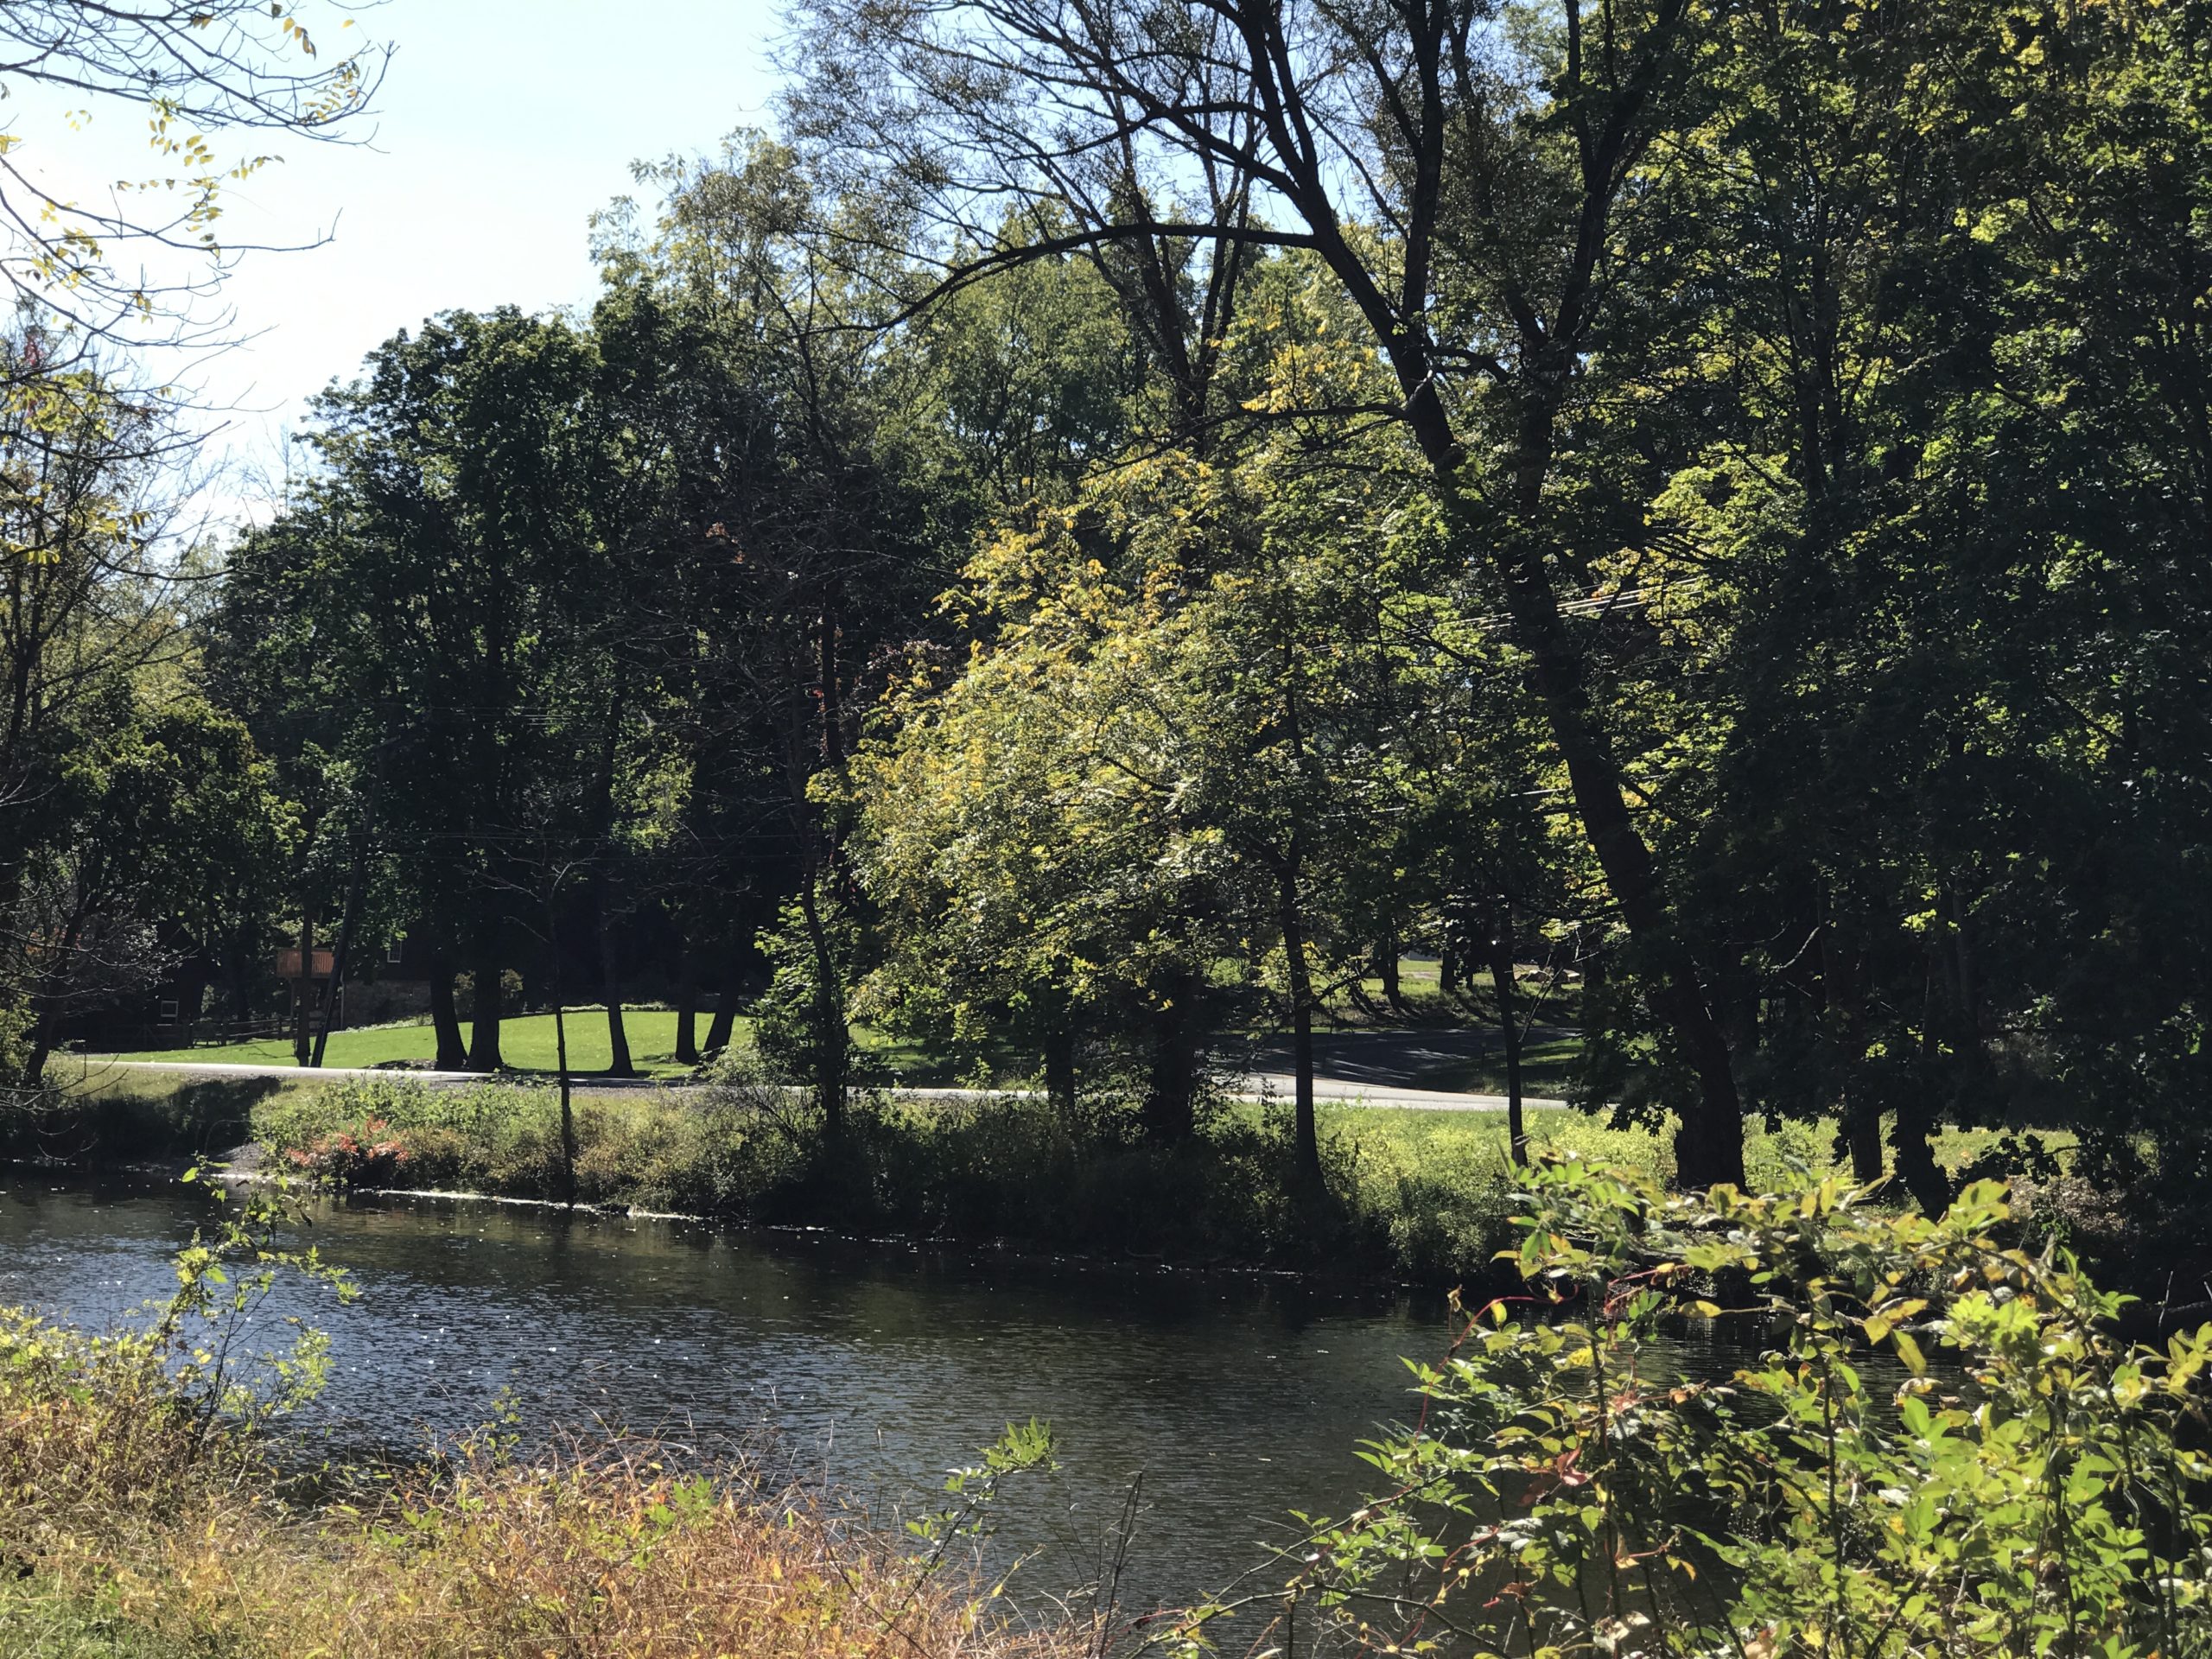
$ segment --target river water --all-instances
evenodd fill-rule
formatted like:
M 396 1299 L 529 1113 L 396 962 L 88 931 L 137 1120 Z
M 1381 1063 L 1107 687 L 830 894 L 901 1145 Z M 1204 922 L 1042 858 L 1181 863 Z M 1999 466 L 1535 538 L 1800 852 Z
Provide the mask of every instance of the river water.
M 334 1373 L 318 1412 L 341 1437 L 406 1446 L 486 1421 L 505 1388 L 529 1428 L 607 1423 L 668 1433 L 703 1449 L 743 1441 L 887 1521 L 930 1506 L 938 1482 L 1012 1421 L 1046 1419 L 1061 1438 L 1058 1472 L 1013 1488 L 999 1509 L 995 1566 L 1027 1555 L 1015 1583 L 1037 1597 L 1095 1581 L 1103 1550 L 1137 1482 L 1138 1516 L 1122 1577 L 1123 1605 L 1191 1602 L 1262 1566 L 1268 1544 L 1292 1538 L 1291 1510 L 1340 1513 L 1361 1494 L 1357 1441 L 1408 1410 L 1404 1355 L 1434 1359 L 1446 1342 L 1442 1300 L 1390 1290 L 1325 1290 L 1286 1278 L 1017 1260 L 804 1233 L 735 1232 L 690 1223 L 579 1216 L 456 1200 L 354 1199 L 318 1211 L 311 1238 L 358 1282 L 360 1300 L 341 1307 L 322 1291 L 290 1292 L 258 1317 L 270 1346 L 284 1340 L 280 1315 L 304 1316 L 331 1336 Z M 205 1215 L 206 1198 L 182 1185 L 89 1188 L 20 1170 L 0 1173 L 0 1304 L 27 1303 L 92 1328 L 109 1325 L 174 1286 L 167 1259 Z

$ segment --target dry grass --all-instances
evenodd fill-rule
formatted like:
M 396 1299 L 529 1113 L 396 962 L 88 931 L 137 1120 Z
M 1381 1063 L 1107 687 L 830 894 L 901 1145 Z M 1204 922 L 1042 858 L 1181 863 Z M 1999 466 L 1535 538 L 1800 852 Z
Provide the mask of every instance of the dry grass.
M 933 1575 L 889 1541 L 836 1521 L 810 1502 L 765 1491 L 743 1468 L 709 1476 L 683 1472 L 648 1442 L 601 1442 L 519 1463 L 477 1446 L 442 1464 L 353 1481 L 353 1501 L 300 1504 L 236 1433 L 202 1434 L 130 1353 L 16 1318 L 0 1359 L 0 1553 L 16 1584 L 0 1601 L 0 1651 L 91 1655 L 162 1653 L 315 1659 L 1056 1659 L 1084 1650 L 1082 1632 L 1024 1628 L 957 1575 Z

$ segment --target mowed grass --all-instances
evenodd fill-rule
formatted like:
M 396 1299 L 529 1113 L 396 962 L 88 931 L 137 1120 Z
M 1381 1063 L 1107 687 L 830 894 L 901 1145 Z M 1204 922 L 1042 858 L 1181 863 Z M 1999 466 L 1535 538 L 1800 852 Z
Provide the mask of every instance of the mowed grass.
M 1360 1163 L 1379 1164 L 1410 1171 L 1456 1171 L 1503 1179 L 1509 1166 L 1507 1116 L 1502 1111 L 1458 1111 L 1363 1106 L 1323 1102 L 1316 1108 L 1322 1134 L 1339 1137 Z M 1665 1180 L 1674 1174 L 1672 1120 L 1662 1127 L 1612 1128 L 1605 1116 L 1567 1108 L 1536 1107 L 1523 1115 L 1531 1144 L 1606 1165 L 1635 1168 Z M 1770 1131 L 1755 1119 L 1745 1122 L 1745 1173 L 1751 1189 L 1789 1192 L 1829 1173 L 1849 1173 L 1849 1156 L 1838 1144 L 1838 1124 L 1826 1118 L 1811 1122 L 1786 1121 Z M 1945 1128 L 1934 1137 L 1937 1161 L 1955 1172 L 1987 1154 L 2001 1136 L 1998 1130 Z M 2065 1163 L 2070 1157 L 2075 1138 L 2059 1131 L 2043 1136 L 2049 1148 Z
M 1580 1064 L 1582 1045 L 1579 1034 L 1543 1036 L 1532 1033 L 1522 1046 L 1521 1071 L 1523 1094 L 1542 1097 L 1565 1098 Z M 1483 1055 L 1442 1063 L 1419 1070 L 1411 1080 L 1411 1086 L 1430 1090 L 1503 1095 L 1508 1082 L 1501 1039 L 1491 1033 L 1491 1048 Z
M 429 1066 L 436 1058 L 435 1033 L 429 1021 L 335 1031 L 329 1036 L 323 1064 L 333 1068 Z M 670 1009 L 626 1009 L 624 1022 L 634 1066 L 650 1077 L 680 1077 L 691 1071 L 675 1058 L 677 1015 Z M 510 1071 L 552 1074 L 557 1071 L 556 1020 L 550 1013 L 509 1017 L 501 1023 L 501 1057 Z M 289 1040 L 268 1040 L 130 1053 L 124 1058 L 142 1061 L 290 1066 L 295 1061 Z M 567 1010 L 565 1020 L 569 1068 L 575 1074 L 605 1073 L 612 1065 L 612 1046 L 605 1010 L 594 1006 Z M 751 1045 L 751 1021 L 740 1018 L 732 1039 L 743 1046 Z M 709 1022 L 702 1014 L 696 1022 L 696 1035 L 703 1041 Z

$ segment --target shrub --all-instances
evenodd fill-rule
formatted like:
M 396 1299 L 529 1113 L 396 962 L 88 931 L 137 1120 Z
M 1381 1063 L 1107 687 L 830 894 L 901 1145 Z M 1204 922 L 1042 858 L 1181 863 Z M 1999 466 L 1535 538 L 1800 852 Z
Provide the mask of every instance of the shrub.
M 371 1118 L 354 1128 L 336 1130 L 320 1136 L 308 1146 L 290 1147 L 287 1154 L 295 1169 L 310 1179 L 341 1187 L 391 1185 L 397 1182 L 412 1164 L 409 1148 L 391 1134 L 391 1127 L 386 1120 Z
M 1300 1551 L 1287 1598 L 1374 1651 L 1443 1640 L 1471 1651 L 1747 1659 L 1833 1654 L 1883 1659 L 2179 1655 L 2212 1651 L 2212 1521 L 2201 1498 L 2212 1471 L 2202 1433 L 2212 1325 L 2150 1350 L 2111 1334 L 2124 1298 L 2097 1290 L 2062 1248 L 2022 1251 L 2003 1187 L 1969 1185 L 1942 1221 L 1882 1214 L 1833 1178 L 1785 1197 L 1667 1196 L 1646 1176 L 1551 1159 L 1529 1173 L 1533 1200 L 1516 1259 L 1528 1293 L 1484 1306 L 1444 1366 L 1419 1369 L 1421 1424 L 1373 1447 L 1382 1491 L 1342 1522 L 1319 1523 Z M 1729 1383 L 1688 1383 L 1669 1361 L 1669 1332 L 1715 1326 L 1764 1337 Z M 1225 1605 L 1194 1617 L 1184 1639 L 1206 1643 Z

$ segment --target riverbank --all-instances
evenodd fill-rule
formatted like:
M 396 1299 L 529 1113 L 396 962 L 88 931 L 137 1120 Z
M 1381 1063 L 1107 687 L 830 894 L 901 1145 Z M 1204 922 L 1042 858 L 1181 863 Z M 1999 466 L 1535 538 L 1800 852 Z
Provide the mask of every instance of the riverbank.
M 806 1494 L 775 1490 L 742 1465 L 702 1473 L 647 1440 L 570 1441 L 560 1452 L 519 1461 L 490 1433 L 412 1466 L 281 1471 L 274 1445 L 173 1378 L 164 1351 L 143 1338 L 96 1341 L 20 1313 L 0 1313 L 0 1650 L 53 1659 L 223 1659 L 344 1653 L 351 1659 L 478 1659 L 478 1656 L 553 1653 L 569 1659 L 657 1659 L 739 1653 L 756 1659 L 852 1659 L 897 1652 L 937 1659 L 1055 1659 L 1083 1651 L 1079 1631 L 1022 1626 L 961 1573 L 933 1571 L 926 1550 L 832 1516 Z
M 634 1090 L 576 1100 L 574 1198 L 605 1210 L 687 1214 L 740 1223 L 826 1226 L 850 1234 L 979 1243 L 1101 1258 L 1287 1268 L 1439 1285 L 1488 1283 L 1519 1205 L 1500 1116 L 1322 1104 L 1324 1179 L 1319 1190 L 1299 1178 L 1285 1109 L 1222 1102 L 1191 1142 L 1167 1147 L 1138 1138 L 1109 1104 L 1072 1116 L 1034 1097 L 864 1096 L 836 1147 L 791 1094 L 737 1070 L 707 1089 Z M 554 1090 L 503 1084 L 434 1089 L 403 1077 L 331 1082 L 270 1077 L 179 1082 L 119 1072 L 11 1147 L 98 1167 L 157 1157 L 210 1157 L 245 1143 L 340 1185 L 435 1190 L 546 1201 L 565 1200 L 570 1178 Z M 1537 1141 L 1665 1179 L 1673 1173 L 1668 1137 L 1559 1108 L 1529 1113 Z M 1783 1186 L 1834 1164 L 1833 1128 L 1815 1123 L 1754 1133 L 1749 1152 L 1754 1183 Z M 1942 1150 L 1956 1164 L 1979 1154 L 1963 1137 Z

